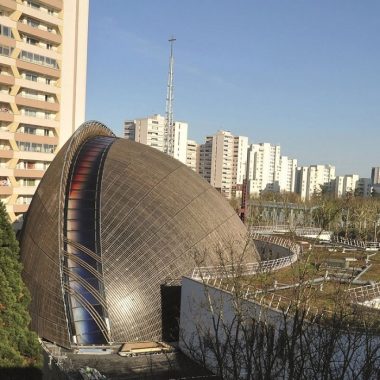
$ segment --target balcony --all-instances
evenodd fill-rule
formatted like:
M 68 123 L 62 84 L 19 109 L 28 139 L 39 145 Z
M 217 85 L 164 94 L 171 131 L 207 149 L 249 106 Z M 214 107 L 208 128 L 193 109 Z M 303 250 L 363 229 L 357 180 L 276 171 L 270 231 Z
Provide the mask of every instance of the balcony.
M 57 45 L 61 44 L 62 40 L 61 35 L 57 34 L 34 27 L 31 26 L 22 22 L 18 22 L 18 28 L 19 32 L 25 33 L 25 34 L 33 36 L 41 40 L 52 42 Z
M 12 11 L 15 11 L 17 7 L 16 2 L 16 0 L 2 0 L 1 3 L 1 5 L 5 8 L 6 8 Z
M 7 177 L 0 177 L 0 195 L 8 195 L 12 194 L 12 189 L 13 189 L 9 180 Z
M 58 112 L 60 107 L 59 103 L 55 103 L 44 101 L 27 98 L 20 95 L 15 96 L 15 101 L 17 105 L 29 107 L 43 110 L 45 111 L 49 111 Z
M 14 116 L 11 110 L 4 107 L 0 107 L 0 121 L 13 122 L 14 118 Z
M 51 68 L 40 64 L 30 62 L 22 60 L 23 59 L 17 59 L 16 61 L 18 70 L 19 69 L 29 71 L 42 74 L 49 77 L 58 78 L 60 77 L 60 70 L 55 68 Z
M 60 11 L 61 10 L 63 9 L 63 1 L 61 0 L 39 0 L 39 3 L 46 5 Z
M 16 44 L 15 40 L 9 37 L 8 37 L 1 35 L 0 36 L 0 45 L 2 45 L 8 47 L 15 48 Z
M 18 123 L 28 124 L 33 125 L 40 127 L 59 128 L 59 121 L 52 119 L 48 119 L 31 116 L 29 116 L 20 114 L 14 116 L 14 121 Z
M 13 206 L 13 211 L 16 213 L 23 213 L 27 212 L 28 208 L 29 208 L 29 204 L 16 204 L 14 205 Z
M 14 175 L 15 177 L 30 178 L 42 178 L 45 172 L 44 170 L 32 169 L 14 169 Z
M 15 140 L 18 141 L 29 142 L 43 144 L 58 145 L 58 137 L 52 136 L 44 136 L 32 134 L 22 133 L 15 133 Z
M 14 156 L 14 151 L 9 149 L 10 150 L 5 150 L 0 148 L 0 158 L 7 158 L 5 159 L 13 158 Z
M 13 86 L 15 84 L 15 80 L 14 76 L 8 75 L 0 74 L 0 84 L 4 84 L 6 85 Z

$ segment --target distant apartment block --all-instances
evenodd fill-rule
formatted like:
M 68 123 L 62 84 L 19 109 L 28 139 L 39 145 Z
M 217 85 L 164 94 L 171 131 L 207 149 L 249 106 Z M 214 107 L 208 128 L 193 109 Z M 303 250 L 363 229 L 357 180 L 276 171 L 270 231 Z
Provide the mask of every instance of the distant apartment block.
M 280 156 L 280 164 L 279 183 L 279 187 L 280 191 L 295 192 L 296 177 L 297 161 L 296 159 L 292 159 L 285 156 Z
M 380 184 L 380 167 L 373 167 L 371 171 L 371 180 L 373 185 Z
M 164 139 L 165 119 L 166 118 L 158 114 L 156 114 L 149 117 L 132 120 L 125 121 L 124 126 L 124 138 L 135 141 L 152 147 L 160 151 L 164 152 Z
M 199 145 L 199 155 L 198 168 L 198 172 L 206 181 L 210 183 L 211 179 L 211 173 L 212 157 L 213 137 L 211 136 L 206 137 L 206 138 L 204 143 Z
M 88 9 L 89 0 L 40 0 L 36 1 L 2 0 L 0 4 L 0 192 L 0 200 L 4 202 L 12 222 L 22 218 L 45 171 L 59 149 L 84 120 L 85 114 Z
M 334 189 L 335 197 L 344 197 L 350 195 L 354 195 L 357 188 L 357 186 L 359 179 L 359 175 L 353 174 L 349 175 L 341 176 L 336 176 L 334 183 Z
M 335 180 L 335 167 L 331 165 L 312 165 L 310 166 L 297 168 L 297 191 L 301 196 L 302 199 L 310 199 L 314 195 L 320 194 L 324 192 L 330 193 L 333 192 L 333 180 Z
M 248 144 L 248 138 L 243 136 L 233 136 L 230 132 L 221 130 L 214 135 L 206 137 L 205 143 L 199 146 L 199 158 L 198 173 L 227 198 L 229 198 L 241 195 L 242 186 L 246 170 L 246 151 Z
M 173 157 L 178 160 L 185 164 L 187 164 L 187 150 L 188 124 L 185 122 L 181 122 L 178 121 L 174 122 L 174 136 L 173 153 Z
M 251 144 L 248 149 L 248 165 L 247 169 L 248 191 L 251 194 L 258 195 L 264 191 L 279 191 L 280 160 L 280 145 L 272 145 L 269 143 L 260 143 L 258 144 Z
M 356 189 L 355 194 L 358 196 L 365 197 L 370 197 L 372 192 L 372 182 L 371 178 L 359 178 Z
M 234 136 L 233 160 L 232 162 L 233 166 L 232 171 L 232 196 L 237 197 L 241 197 L 243 188 L 243 182 L 246 177 L 247 167 L 247 159 L 248 141 L 248 137 L 242 136 Z
M 294 192 L 295 188 L 297 161 L 286 156 L 281 156 L 281 147 L 278 145 L 273 145 L 269 143 L 260 143 L 256 144 L 251 144 L 248 148 L 247 168 L 248 190 L 249 194 L 258 195 L 265 191 L 274 192 Z
M 132 120 L 128 120 L 124 122 L 124 138 L 132 140 L 150 146 L 163 152 L 165 151 L 165 117 L 157 114 L 151 116 Z M 174 144 L 172 156 L 173 157 L 186 164 L 187 158 L 187 144 L 188 124 L 184 122 L 174 122 Z
M 193 171 L 198 172 L 199 152 L 199 145 L 193 140 L 187 140 L 186 159 L 186 165 L 192 169 Z

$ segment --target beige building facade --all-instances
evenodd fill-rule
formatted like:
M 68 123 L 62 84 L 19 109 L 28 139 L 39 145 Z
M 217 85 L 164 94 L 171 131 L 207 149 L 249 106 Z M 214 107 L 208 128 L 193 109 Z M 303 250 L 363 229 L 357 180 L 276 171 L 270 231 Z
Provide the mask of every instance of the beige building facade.
M 187 140 L 186 163 L 187 166 L 193 170 L 193 171 L 198 172 L 199 154 L 199 146 L 196 141 L 192 140 Z
M 155 113 L 154 115 L 143 118 L 124 121 L 124 138 L 132 140 L 152 147 L 166 153 L 165 140 L 165 117 Z M 188 124 L 184 122 L 175 121 L 173 127 L 173 150 L 169 155 L 185 164 L 187 161 L 187 146 Z
M 85 119 L 86 74 L 87 56 L 88 0 L 1 0 L 0 5 L 0 200 L 4 202 L 12 222 L 19 221 L 27 210 L 34 193 L 45 171 L 59 149 Z
M 223 195 L 228 199 L 241 196 L 243 181 L 246 175 L 247 155 L 248 138 L 244 136 L 235 136 L 227 131 L 220 130 L 215 134 L 211 136 L 207 136 L 204 143 L 199 146 L 199 154 L 198 173 Z
M 334 193 L 335 179 L 335 166 L 331 165 L 309 165 L 311 166 L 297 168 L 297 191 L 300 195 L 302 200 L 309 200 L 312 196 L 320 194 L 324 192 L 330 193 Z

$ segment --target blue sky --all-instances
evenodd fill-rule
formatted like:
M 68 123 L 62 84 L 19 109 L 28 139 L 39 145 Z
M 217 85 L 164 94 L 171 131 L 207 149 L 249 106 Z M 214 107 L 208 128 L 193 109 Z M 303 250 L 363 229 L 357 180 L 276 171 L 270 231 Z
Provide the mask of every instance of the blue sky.
M 336 0 L 260 0 L 111 0 L 90 0 L 90 11 L 86 118 L 100 120 L 121 136 L 124 120 L 165 112 L 165 104 L 169 49 L 168 38 L 173 34 L 177 39 L 175 46 L 175 85 L 174 118 L 189 122 L 189 138 L 202 142 L 205 136 L 219 129 L 230 130 L 233 134 L 249 136 L 250 142 L 268 142 L 281 145 L 282 154 L 298 159 L 300 165 L 327 163 L 336 165 L 338 175 L 356 173 L 369 178 L 371 166 L 380 166 L 380 1 Z

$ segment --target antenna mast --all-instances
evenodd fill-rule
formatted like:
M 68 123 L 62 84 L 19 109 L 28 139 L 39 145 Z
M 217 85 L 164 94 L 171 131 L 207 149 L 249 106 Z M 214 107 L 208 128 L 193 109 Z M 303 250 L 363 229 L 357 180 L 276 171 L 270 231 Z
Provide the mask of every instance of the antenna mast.
M 174 88 L 173 81 L 174 71 L 174 65 L 173 44 L 176 40 L 173 36 L 168 40 L 170 44 L 170 50 L 169 71 L 167 88 L 166 107 L 166 113 L 164 137 L 165 144 L 164 151 L 171 156 L 175 155 L 174 154 L 174 129 L 173 110 Z

